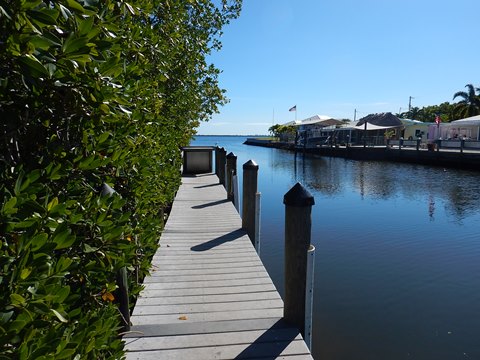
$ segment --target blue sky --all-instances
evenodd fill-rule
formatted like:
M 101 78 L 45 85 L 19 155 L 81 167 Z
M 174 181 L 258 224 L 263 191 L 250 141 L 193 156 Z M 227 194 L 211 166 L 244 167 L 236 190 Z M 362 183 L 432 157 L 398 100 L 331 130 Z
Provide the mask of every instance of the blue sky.
M 222 72 L 219 85 L 226 90 L 230 103 L 220 109 L 220 113 L 199 127 L 198 134 L 266 134 L 272 123 L 284 123 L 295 119 L 295 114 L 299 120 L 318 114 L 353 119 L 356 108 L 358 119 L 371 113 L 407 111 L 410 95 L 413 106 L 420 107 L 439 104 L 446 101 L 452 102 L 453 94 L 469 83 L 480 88 L 480 76 L 478 66 L 480 51 L 478 44 L 480 0 L 244 0 L 241 16 L 225 27 L 222 39 L 223 47 L 221 51 L 212 55 L 210 59 Z M 287 111 L 297 104 L 297 113 Z

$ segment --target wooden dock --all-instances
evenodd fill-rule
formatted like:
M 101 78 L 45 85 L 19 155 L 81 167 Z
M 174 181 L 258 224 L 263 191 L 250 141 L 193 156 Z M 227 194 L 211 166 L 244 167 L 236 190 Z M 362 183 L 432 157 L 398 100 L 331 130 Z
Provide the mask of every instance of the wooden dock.
M 283 303 L 245 231 L 241 229 L 241 219 L 231 202 L 226 200 L 226 193 L 215 174 L 202 174 L 195 176 L 185 176 L 175 199 L 171 212 L 160 241 L 160 247 L 153 259 L 153 270 L 144 282 L 145 287 L 135 306 L 131 319 L 132 325 L 131 332 L 124 337 L 128 360 L 141 359 L 286 359 L 294 360 L 313 359 L 298 330 L 291 327 L 283 319 Z

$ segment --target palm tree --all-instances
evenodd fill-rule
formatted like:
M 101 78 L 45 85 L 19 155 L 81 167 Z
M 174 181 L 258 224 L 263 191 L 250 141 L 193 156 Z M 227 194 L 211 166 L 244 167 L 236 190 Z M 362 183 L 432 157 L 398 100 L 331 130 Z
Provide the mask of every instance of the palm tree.
M 455 107 L 458 115 L 462 118 L 468 117 L 480 114 L 480 88 L 475 88 L 472 84 L 468 84 L 465 86 L 467 89 L 467 91 L 459 91 L 454 94 L 453 99 L 459 97 L 463 99 L 457 103 Z

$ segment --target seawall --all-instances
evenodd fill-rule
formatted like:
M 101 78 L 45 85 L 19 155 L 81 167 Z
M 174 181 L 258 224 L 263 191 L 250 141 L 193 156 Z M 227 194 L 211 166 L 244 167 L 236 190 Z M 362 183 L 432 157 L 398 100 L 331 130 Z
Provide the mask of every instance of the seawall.
M 390 148 L 383 146 L 372 147 L 354 146 L 350 146 L 306 148 L 299 148 L 290 143 L 277 142 L 269 140 L 253 139 L 248 138 L 243 144 L 249 145 L 267 147 L 320 155 L 320 156 L 337 157 L 361 161 L 382 161 L 399 162 L 451 168 L 456 168 L 480 171 L 480 151 L 476 150 L 470 150 L 461 152 L 457 149 L 443 149 L 432 151 L 426 149 L 406 148 Z

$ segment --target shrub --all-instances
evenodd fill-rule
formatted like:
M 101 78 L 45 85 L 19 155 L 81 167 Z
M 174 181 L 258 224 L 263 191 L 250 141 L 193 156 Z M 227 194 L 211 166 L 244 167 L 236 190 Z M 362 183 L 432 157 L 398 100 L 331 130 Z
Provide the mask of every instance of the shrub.
M 147 273 L 163 226 L 164 212 L 172 200 L 180 182 L 180 146 L 187 145 L 199 122 L 208 119 L 226 100 L 217 82 L 219 70 L 207 63 L 206 57 L 212 49 L 219 49 L 218 36 L 223 26 L 239 14 L 240 0 L 217 7 L 210 0 L 132 1 L 65 0 L 61 1 L 16 0 L 0 2 L 0 117 L 1 121 L 0 196 L 0 358 L 39 359 L 85 358 L 102 359 L 122 357 L 123 344 L 117 335 L 121 319 L 115 303 L 115 274 L 121 267 L 127 266 L 133 299 L 140 290 L 137 280 Z M 110 185 L 117 192 L 112 196 L 101 196 L 102 184 Z

